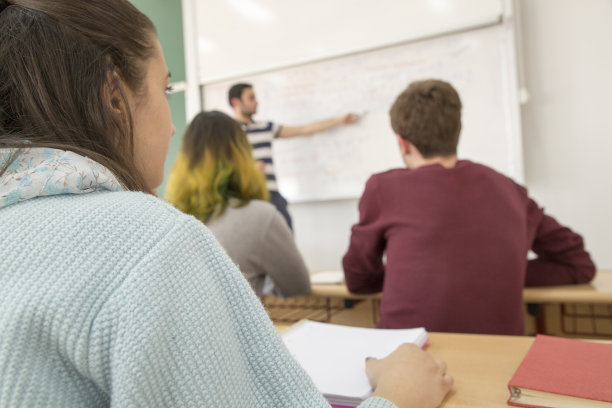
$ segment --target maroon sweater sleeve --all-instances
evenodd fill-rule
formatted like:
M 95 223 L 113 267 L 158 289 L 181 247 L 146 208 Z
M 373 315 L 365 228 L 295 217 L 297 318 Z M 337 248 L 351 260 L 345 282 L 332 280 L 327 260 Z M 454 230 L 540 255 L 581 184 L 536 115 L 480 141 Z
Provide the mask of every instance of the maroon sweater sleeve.
M 384 266 L 382 262 L 382 257 L 385 246 L 384 229 L 381 217 L 377 194 L 377 185 L 375 176 L 369 179 L 359 203 L 360 218 L 358 223 L 353 226 L 348 250 L 343 259 L 343 266 L 346 284 L 350 292 L 357 293 L 374 293 L 382 291 L 384 276 Z
M 595 274 L 595 266 L 584 246 L 582 236 L 561 225 L 553 218 L 545 214 L 531 198 L 528 205 L 528 215 L 531 229 L 535 235 L 532 244 L 532 250 L 538 257 L 528 262 L 525 282 L 525 286 L 540 286 L 585 283 L 591 281 Z

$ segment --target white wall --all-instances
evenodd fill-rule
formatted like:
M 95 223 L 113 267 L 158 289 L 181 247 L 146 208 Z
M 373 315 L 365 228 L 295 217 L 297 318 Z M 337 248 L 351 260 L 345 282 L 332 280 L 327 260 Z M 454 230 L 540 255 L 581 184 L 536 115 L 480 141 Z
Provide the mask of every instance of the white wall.
M 609 159 L 612 154 L 612 26 L 612 0 L 521 0 L 519 4 L 522 23 L 522 39 L 526 87 L 531 95 L 522 112 L 526 183 L 533 197 L 561 222 L 582 234 L 599 269 L 612 269 L 612 191 L 611 184 L 612 166 Z
M 310 270 L 341 270 L 341 258 L 348 247 L 351 226 L 358 221 L 358 200 L 347 200 L 323 201 L 305 203 L 296 203 L 288 206 L 293 219 L 296 242 Z

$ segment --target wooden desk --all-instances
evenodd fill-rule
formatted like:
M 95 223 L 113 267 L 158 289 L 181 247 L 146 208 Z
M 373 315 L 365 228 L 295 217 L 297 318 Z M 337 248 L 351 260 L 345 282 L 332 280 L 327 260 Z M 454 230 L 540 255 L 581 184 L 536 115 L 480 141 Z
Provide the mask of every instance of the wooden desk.
M 455 381 L 453 389 L 441 406 L 445 408 L 481 407 L 485 408 L 508 407 L 506 402 L 509 396 L 507 384 L 533 342 L 534 337 L 480 335 L 445 333 L 430 333 L 426 349 L 434 358 L 444 360 L 448 366 L 447 370 L 453 377 Z
M 592 282 L 588 284 L 525 288 L 523 292 L 523 299 L 526 304 L 536 304 L 535 322 L 536 333 L 551 333 L 557 335 L 581 337 L 597 337 L 612 338 L 612 270 L 599 270 Z
M 525 303 L 589 303 L 612 304 L 612 270 L 599 270 L 594 280 L 588 284 L 539 287 L 529 287 L 524 289 L 523 294 L 523 299 Z M 330 297 L 353 299 L 380 299 L 381 293 L 365 295 L 353 294 L 349 292 L 345 284 L 320 284 L 312 285 L 311 296 Z
M 523 300 L 525 304 L 536 304 L 535 329 L 536 333 L 552 333 L 558 335 L 566 335 L 584 337 L 595 337 L 602 336 L 608 338 L 612 337 L 612 270 L 599 270 L 594 280 L 588 284 L 539 287 L 531 287 L 523 289 Z M 312 286 L 311 295 L 315 297 L 372 300 L 373 321 L 377 323 L 378 315 L 378 302 L 381 297 L 381 293 L 366 295 L 359 295 L 350 293 L 344 284 L 320 284 Z M 544 307 L 552 306 L 547 311 Z M 552 315 L 547 319 L 546 314 Z M 556 310 L 551 310 L 553 305 Z
M 525 288 L 523 292 L 523 300 L 527 303 L 580 303 L 603 304 L 612 304 L 612 270 L 599 270 L 596 275 L 594 280 L 588 284 L 539 287 L 533 287 Z
M 449 372 L 455 380 L 452 390 L 440 407 L 447 408 L 460 408 L 471 407 L 494 408 L 509 407 L 506 403 L 509 396 L 507 384 L 533 342 L 534 337 L 480 335 L 445 333 L 429 333 L 429 339 L 426 349 L 434 358 L 445 361 Z M 278 332 L 286 330 L 290 325 L 276 325 Z
M 363 295 L 350 293 L 344 283 L 337 284 L 315 284 L 311 285 L 311 291 L 310 295 L 320 297 L 338 298 L 353 299 L 365 299 L 369 300 L 381 298 L 382 293 L 368 294 Z

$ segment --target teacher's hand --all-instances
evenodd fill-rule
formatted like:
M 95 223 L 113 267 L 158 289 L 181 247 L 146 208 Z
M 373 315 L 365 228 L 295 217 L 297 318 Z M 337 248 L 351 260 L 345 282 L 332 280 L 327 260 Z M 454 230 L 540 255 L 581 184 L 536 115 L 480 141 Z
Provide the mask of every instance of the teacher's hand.
M 353 113 L 348 113 L 342 118 L 342 122 L 344 125 L 348 125 L 352 124 L 356 122 L 360 119 L 360 115 Z

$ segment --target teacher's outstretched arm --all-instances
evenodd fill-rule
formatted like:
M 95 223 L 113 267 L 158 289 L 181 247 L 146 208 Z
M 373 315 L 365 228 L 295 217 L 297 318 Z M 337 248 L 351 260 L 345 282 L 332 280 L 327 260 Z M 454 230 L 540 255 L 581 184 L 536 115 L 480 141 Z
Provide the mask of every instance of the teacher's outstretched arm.
M 356 122 L 360 119 L 360 116 L 354 113 L 348 113 L 345 115 L 325 120 L 313 122 L 299 126 L 282 126 L 279 132 L 279 138 L 287 138 L 299 136 L 309 135 L 320 132 L 342 125 L 350 125 Z

